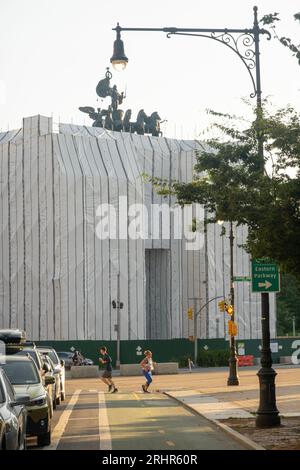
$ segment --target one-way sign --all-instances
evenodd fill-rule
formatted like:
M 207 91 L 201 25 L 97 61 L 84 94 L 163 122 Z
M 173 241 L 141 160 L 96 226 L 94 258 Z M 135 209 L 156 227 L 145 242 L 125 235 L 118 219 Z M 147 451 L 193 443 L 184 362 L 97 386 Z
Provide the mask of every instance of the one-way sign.
M 262 259 L 252 259 L 252 292 L 280 292 L 280 277 L 278 267 L 275 263 L 268 262 L 268 260 Z

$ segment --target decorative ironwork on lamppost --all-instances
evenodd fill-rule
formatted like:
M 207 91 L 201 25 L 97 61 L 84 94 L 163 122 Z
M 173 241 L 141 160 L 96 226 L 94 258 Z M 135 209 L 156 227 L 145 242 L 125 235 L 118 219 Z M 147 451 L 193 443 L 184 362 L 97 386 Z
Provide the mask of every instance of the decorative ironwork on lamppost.
M 257 114 L 258 118 L 262 115 L 262 111 L 260 65 L 260 54 L 259 47 L 260 35 L 266 35 L 270 41 L 271 35 L 269 31 L 259 27 L 257 12 L 258 8 L 254 5 L 254 22 L 251 28 L 240 29 L 226 28 L 222 29 L 216 28 L 179 28 L 175 27 L 153 28 L 132 28 L 122 27 L 118 24 L 116 28 L 112 28 L 117 32 L 117 36 L 114 46 L 114 52 L 110 62 L 118 68 L 125 68 L 128 62 L 124 49 L 124 45 L 121 36 L 121 31 L 142 32 L 162 32 L 166 33 L 168 38 L 174 35 L 194 36 L 207 38 L 218 42 L 224 45 L 233 51 L 240 59 L 244 65 L 250 77 L 253 87 L 253 91 L 250 95 L 251 99 L 256 97 L 257 107 Z M 256 423 L 259 427 L 269 427 L 280 424 L 280 418 L 276 407 L 275 388 L 275 379 L 276 373 L 272 367 L 272 359 L 270 345 L 269 302 L 269 293 L 261 293 L 262 309 L 262 333 L 261 368 L 258 374 L 260 386 L 260 401 Z M 264 168 L 264 157 L 263 140 L 258 130 L 257 134 L 258 152 L 260 158 L 262 172 Z

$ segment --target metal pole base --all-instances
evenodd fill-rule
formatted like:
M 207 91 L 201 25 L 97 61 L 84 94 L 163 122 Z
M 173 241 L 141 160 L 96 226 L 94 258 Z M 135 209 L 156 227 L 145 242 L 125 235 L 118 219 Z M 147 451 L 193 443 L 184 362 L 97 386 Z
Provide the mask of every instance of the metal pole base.
M 239 384 L 239 380 L 237 372 L 237 358 L 235 357 L 229 359 L 229 376 L 227 381 L 227 385 L 230 386 L 238 386 Z
M 263 428 L 279 426 L 281 423 L 281 419 L 279 415 L 279 412 L 276 406 L 275 387 L 275 382 L 276 372 L 270 367 L 262 367 L 257 374 L 259 378 L 260 388 L 260 397 L 259 408 L 257 412 L 256 423 L 256 427 Z

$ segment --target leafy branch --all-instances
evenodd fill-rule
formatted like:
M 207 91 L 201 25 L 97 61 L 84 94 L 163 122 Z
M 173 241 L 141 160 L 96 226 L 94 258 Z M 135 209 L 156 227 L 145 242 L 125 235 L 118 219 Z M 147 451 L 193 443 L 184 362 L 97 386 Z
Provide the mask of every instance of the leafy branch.
M 261 24 L 270 26 L 274 33 L 274 37 L 284 46 L 288 48 L 292 53 L 292 55 L 297 59 L 299 66 L 300 64 L 300 44 L 297 45 L 293 43 L 291 39 L 287 37 L 284 36 L 280 37 L 277 33 L 275 23 L 281 19 L 278 17 L 279 13 L 275 12 L 275 13 L 265 15 L 261 18 L 260 22 Z M 296 21 L 300 21 L 300 13 L 296 13 L 295 15 L 294 13 L 294 18 Z

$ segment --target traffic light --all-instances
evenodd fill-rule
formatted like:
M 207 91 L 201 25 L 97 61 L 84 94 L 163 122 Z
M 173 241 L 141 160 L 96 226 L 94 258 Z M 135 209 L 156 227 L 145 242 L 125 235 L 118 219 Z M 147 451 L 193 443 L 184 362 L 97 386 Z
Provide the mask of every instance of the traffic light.
M 231 336 L 236 336 L 237 334 L 237 324 L 231 320 L 229 320 L 228 323 L 228 334 Z
M 218 302 L 218 305 L 220 312 L 225 312 L 225 304 L 226 306 L 225 300 L 222 300 Z
M 193 309 L 191 306 L 187 311 L 188 319 L 191 320 L 193 319 Z
M 234 311 L 233 306 L 229 304 L 226 304 L 226 308 L 225 306 L 227 314 L 229 314 L 231 317 Z

